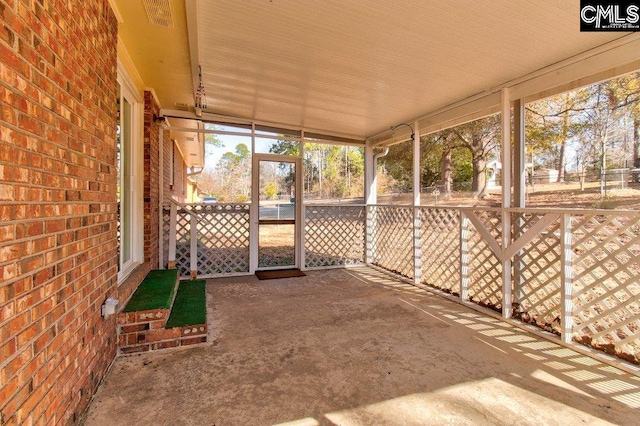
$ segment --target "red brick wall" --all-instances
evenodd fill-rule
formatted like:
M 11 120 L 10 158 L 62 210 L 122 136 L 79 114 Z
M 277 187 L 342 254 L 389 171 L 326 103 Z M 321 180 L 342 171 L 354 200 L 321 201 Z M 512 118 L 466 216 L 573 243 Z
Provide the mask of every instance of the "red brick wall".
M 144 220 L 144 261 L 151 263 L 151 268 L 158 269 L 159 219 L 159 138 L 161 129 L 160 124 L 154 121 L 154 117 L 159 115 L 159 107 L 151 91 L 146 91 L 144 97 L 145 106 L 144 117 L 144 188 L 143 192 L 144 202 L 143 210 Z
M 100 316 L 100 306 L 107 297 L 118 297 L 117 274 L 116 170 L 115 161 L 117 22 L 106 0 L 80 2 L 56 0 L 3 0 L 0 4 L 0 304 L 0 424 L 57 424 L 74 422 L 87 404 L 116 354 L 115 315 L 105 320 Z

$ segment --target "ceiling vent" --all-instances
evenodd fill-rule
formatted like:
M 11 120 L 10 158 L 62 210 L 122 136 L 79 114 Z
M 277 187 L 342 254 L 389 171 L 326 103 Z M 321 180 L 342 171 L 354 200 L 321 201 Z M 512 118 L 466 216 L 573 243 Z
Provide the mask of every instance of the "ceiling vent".
M 177 110 L 184 111 L 189 111 L 189 107 L 187 104 L 183 103 L 174 103 L 175 106 Z
M 168 28 L 174 28 L 172 13 L 171 9 L 170 0 L 142 0 L 150 23 L 162 26 Z

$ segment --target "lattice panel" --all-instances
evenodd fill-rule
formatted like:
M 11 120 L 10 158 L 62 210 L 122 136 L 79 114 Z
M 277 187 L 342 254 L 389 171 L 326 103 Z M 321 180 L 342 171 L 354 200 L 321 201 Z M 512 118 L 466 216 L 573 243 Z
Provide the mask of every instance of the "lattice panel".
M 460 286 L 460 215 L 457 210 L 447 209 L 424 208 L 420 210 L 421 232 L 420 244 L 421 250 L 422 282 L 440 289 L 453 293 L 458 293 Z
M 469 283 L 468 294 L 471 301 L 496 310 L 501 311 L 502 307 L 502 267 L 501 263 L 484 240 L 470 222 L 469 225 Z M 501 232 L 500 228 L 501 224 L 500 214 L 492 211 L 476 211 L 475 214 L 485 225 L 491 234 L 499 243 L 501 238 Z
M 163 206 L 163 214 L 162 233 L 161 237 L 163 240 L 163 255 L 162 264 L 165 268 L 168 266 L 169 252 L 169 242 L 170 220 L 170 208 L 167 206 Z
M 502 219 L 501 212 L 497 210 L 476 210 L 472 213 L 483 223 L 485 227 L 494 238 L 498 245 L 502 246 Z
M 190 276 L 190 243 L 191 239 L 190 234 L 191 227 L 190 222 L 190 214 L 186 211 L 178 208 L 176 222 L 176 254 L 175 265 L 179 272 L 180 276 Z
M 394 207 L 376 206 L 370 208 L 370 238 L 370 248 L 372 255 L 372 263 L 392 272 L 406 277 L 413 278 L 414 273 L 413 250 L 413 208 L 401 207 Z
M 187 209 L 178 208 L 176 218 L 176 256 L 175 263 L 180 275 L 184 277 L 190 276 L 191 260 L 191 214 L 196 214 L 197 238 L 198 275 L 221 275 L 249 271 L 249 206 L 245 204 L 240 205 L 218 204 L 190 204 Z M 165 209 L 163 214 L 164 246 L 165 265 L 168 261 L 170 224 L 170 209 Z
M 640 246 L 640 214 L 628 215 L 611 214 L 601 215 L 576 216 L 573 219 L 574 279 L 573 301 L 574 305 L 574 333 L 594 346 L 606 348 L 613 347 L 617 352 L 640 356 Z
M 198 275 L 204 275 L 227 274 L 245 272 L 249 272 L 249 205 L 242 205 L 218 204 L 216 205 L 199 205 L 194 209 L 197 213 L 198 223 L 197 233 L 198 237 Z
M 359 264 L 364 262 L 365 222 L 366 213 L 364 206 L 306 206 L 305 211 L 305 266 L 309 268 L 316 267 Z
M 556 331 L 560 332 L 560 322 L 561 256 L 560 221 L 557 219 L 525 246 L 513 259 L 514 309 L 520 312 L 521 318 L 525 321 L 534 323 L 544 328 L 553 327 Z M 515 234 L 516 239 L 546 215 L 537 213 L 527 214 L 516 213 L 512 219 L 512 223 L 516 229 Z

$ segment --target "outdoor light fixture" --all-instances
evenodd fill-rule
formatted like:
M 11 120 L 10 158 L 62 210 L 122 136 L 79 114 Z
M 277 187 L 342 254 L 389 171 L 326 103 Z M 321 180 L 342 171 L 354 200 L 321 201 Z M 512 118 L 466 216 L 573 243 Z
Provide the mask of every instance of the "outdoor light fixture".
M 199 65 L 199 84 L 196 91 L 195 102 L 195 107 L 198 109 L 206 109 L 207 107 L 206 94 L 204 85 L 202 80 L 201 67 Z
M 106 318 L 107 317 L 116 313 L 118 308 L 119 300 L 118 300 L 114 298 L 107 298 L 101 307 L 101 315 Z
M 391 130 L 393 131 L 402 126 L 406 126 L 410 128 L 411 132 L 411 134 L 410 138 L 413 140 L 415 135 L 414 130 L 412 126 L 406 123 L 401 123 L 395 126 L 391 126 L 390 129 Z

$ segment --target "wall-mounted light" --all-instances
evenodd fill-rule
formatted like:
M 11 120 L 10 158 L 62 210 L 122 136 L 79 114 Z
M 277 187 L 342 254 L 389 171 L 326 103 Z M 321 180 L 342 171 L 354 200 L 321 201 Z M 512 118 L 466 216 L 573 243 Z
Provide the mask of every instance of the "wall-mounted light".
M 106 318 L 107 317 L 116 313 L 118 308 L 119 301 L 117 299 L 113 298 L 107 298 L 103 304 L 101 308 L 101 312 L 102 316 Z
M 391 130 L 393 131 L 402 126 L 406 126 L 410 128 L 411 132 L 411 137 L 410 135 L 411 140 L 414 140 L 414 136 L 415 136 L 414 130 L 412 126 L 406 123 L 401 123 L 395 126 L 391 126 L 390 129 Z

